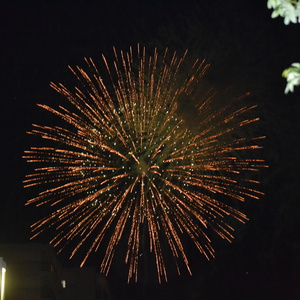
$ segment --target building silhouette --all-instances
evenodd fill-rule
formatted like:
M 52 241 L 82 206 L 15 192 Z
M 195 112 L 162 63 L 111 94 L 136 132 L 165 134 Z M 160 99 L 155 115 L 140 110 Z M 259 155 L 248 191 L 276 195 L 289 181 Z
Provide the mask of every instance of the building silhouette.
M 59 262 L 51 246 L 37 243 L 24 243 L 20 244 L 0 244 L 0 256 L 5 260 L 6 264 L 5 300 L 82 300 L 111 300 L 106 279 L 93 268 L 64 268 Z

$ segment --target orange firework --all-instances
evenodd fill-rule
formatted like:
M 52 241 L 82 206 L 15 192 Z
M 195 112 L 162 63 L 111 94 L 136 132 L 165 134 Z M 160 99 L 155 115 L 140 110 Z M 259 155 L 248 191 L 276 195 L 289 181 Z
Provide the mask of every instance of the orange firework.
M 25 187 L 45 185 L 45 189 L 26 204 L 47 205 L 52 208 L 51 214 L 31 226 L 35 237 L 49 227 L 54 227 L 56 233 L 51 243 L 60 250 L 72 241 L 73 247 L 71 257 L 84 245 L 88 244 L 88 250 L 82 262 L 83 265 L 91 253 L 104 246 L 106 250 L 101 265 L 101 271 L 108 273 L 119 242 L 124 238 L 128 246 L 124 255 L 128 268 L 128 281 L 132 278 L 137 281 L 141 250 L 147 244 L 155 257 L 158 280 L 167 280 L 166 257 L 170 252 L 180 274 L 178 259 L 182 261 L 191 274 L 189 263 L 182 236 L 189 236 L 199 251 L 209 259 L 215 255 L 208 234 L 213 231 L 226 240 L 232 240 L 234 231 L 231 220 L 246 221 L 247 217 L 232 205 L 236 200 L 243 201 L 248 198 L 256 199 L 262 194 L 250 185 L 259 183 L 243 173 L 261 170 L 264 161 L 244 155 L 260 148 L 257 144 L 258 138 L 247 138 L 241 129 L 259 119 L 245 117 L 253 107 L 230 105 L 220 101 L 212 91 L 202 92 L 201 78 L 208 66 L 204 61 L 197 60 L 188 68 L 184 66 L 186 53 L 181 58 L 167 50 L 160 56 L 156 50 L 148 56 L 145 49 L 138 46 L 137 50 L 117 53 L 114 48 L 115 60 L 112 65 L 102 56 L 106 72 L 102 78 L 92 59 L 86 59 L 87 67 L 86 71 L 79 67 L 70 68 L 80 85 L 71 91 L 61 84 L 50 83 L 53 88 L 68 100 L 67 106 L 54 109 L 45 105 L 38 105 L 63 120 L 63 126 L 46 126 L 34 125 L 30 133 L 50 142 L 48 147 L 33 147 L 23 155 L 27 160 L 40 165 L 25 181 Z M 178 106 L 188 99 L 197 101 L 195 108 L 197 119 L 190 121 Z M 242 96 L 236 103 L 243 103 Z M 162 239 L 168 243 L 162 247 Z

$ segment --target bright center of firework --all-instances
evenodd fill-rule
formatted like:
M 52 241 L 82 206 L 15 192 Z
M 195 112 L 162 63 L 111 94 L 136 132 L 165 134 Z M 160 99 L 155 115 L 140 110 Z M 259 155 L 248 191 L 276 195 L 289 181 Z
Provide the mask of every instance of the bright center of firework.
M 140 175 L 144 173 L 147 173 L 148 169 L 149 166 L 148 166 L 147 162 L 142 159 L 141 159 L 138 164 L 136 164 L 135 168 L 136 172 Z

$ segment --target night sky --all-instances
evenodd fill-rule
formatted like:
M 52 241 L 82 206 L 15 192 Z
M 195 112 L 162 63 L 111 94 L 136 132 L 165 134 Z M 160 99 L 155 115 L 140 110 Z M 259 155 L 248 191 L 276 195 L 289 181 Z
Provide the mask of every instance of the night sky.
M 222 241 L 216 243 L 217 255 L 213 261 L 208 262 L 198 253 L 191 252 L 193 276 L 171 274 L 170 282 L 158 285 L 151 271 L 141 277 L 141 283 L 127 285 L 121 263 L 113 266 L 108 282 L 115 300 L 144 299 L 186 299 L 300 299 L 300 277 L 299 212 L 300 188 L 299 179 L 300 151 L 299 144 L 300 128 L 300 87 L 296 88 L 293 94 L 284 95 L 285 81 L 281 76 L 282 71 L 294 62 L 299 62 L 300 24 L 285 26 L 282 19 L 270 19 L 271 11 L 266 8 L 267 0 L 241 1 L 233 0 L 192 1 L 162 0 L 131 0 L 125 1 L 107 0 L 87 1 L 8 1 L 0 3 L 1 70 L 0 92 L 1 110 L 1 153 L 0 242 L 28 242 L 30 237 L 30 224 L 37 220 L 40 210 L 23 205 L 35 192 L 23 189 L 22 180 L 33 169 L 22 158 L 23 152 L 31 146 L 33 139 L 26 134 L 32 123 L 40 123 L 50 116 L 37 107 L 36 102 L 55 106 L 61 99 L 49 86 L 50 81 L 67 83 L 72 76 L 67 67 L 83 63 L 83 57 L 91 57 L 96 61 L 101 58 L 102 52 L 110 58 L 112 47 L 124 50 L 139 43 L 150 48 L 156 46 L 160 49 L 167 47 L 181 54 L 187 48 L 191 57 L 206 58 L 211 67 L 203 83 L 218 90 L 229 87 L 232 97 L 250 92 L 252 101 L 258 105 L 257 114 L 261 119 L 257 129 L 260 134 L 267 136 L 262 154 L 269 167 L 260 173 L 261 189 L 266 195 L 260 200 L 247 203 L 244 210 L 250 221 L 237 230 L 236 237 L 232 244 Z M 61 264 L 70 265 L 64 256 L 60 256 Z M 34 241 L 45 242 L 49 239 L 43 236 Z

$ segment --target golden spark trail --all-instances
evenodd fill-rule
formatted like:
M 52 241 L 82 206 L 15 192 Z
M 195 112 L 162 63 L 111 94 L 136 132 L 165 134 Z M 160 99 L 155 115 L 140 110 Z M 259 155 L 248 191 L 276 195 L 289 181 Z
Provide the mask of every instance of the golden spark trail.
M 184 242 L 187 236 L 207 259 L 214 257 L 213 241 L 209 237 L 212 231 L 223 239 L 230 241 L 234 238 L 234 228 L 237 222 L 244 223 L 248 220 L 245 214 L 234 206 L 236 202 L 242 203 L 250 199 L 259 199 L 263 194 L 254 187 L 260 182 L 254 176 L 265 166 L 264 161 L 258 158 L 261 136 L 249 136 L 249 129 L 259 119 L 251 115 L 256 105 L 245 105 L 245 96 L 227 101 L 212 89 L 203 89 L 202 78 L 209 66 L 203 61 L 197 60 L 188 65 L 186 52 L 181 56 L 170 53 L 168 49 L 160 56 L 156 48 L 150 56 L 144 47 L 138 45 L 136 49 L 130 47 L 128 52 L 113 50 L 115 60 L 111 62 L 102 55 L 101 73 L 91 57 L 85 59 L 86 67 L 68 67 L 79 84 L 71 90 L 61 83 L 50 83 L 51 87 L 66 99 L 66 103 L 54 108 L 39 103 L 39 107 L 49 112 L 58 120 L 56 125 L 34 125 L 30 134 L 41 138 L 44 145 L 32 147 L 24 153 L 24 159 L 38 166 L 24 179 L 24 186 L 39 189 L 38 194 L 26 203 L 38 206 L 48 206 L 50 214 L 32 225 L 33 238 L 49 230 L 52 235 L 50 243 L 60 251 L 69 249 L 71 258 L 83 252 L 82 266 L 95 251 L 101 253 L 100 271 L 108 274 L 116 255 L 123 255 L 124 262 L 128 265 L 128 280 L 138 281 L 143 254 L 147 252 L 156 269 L 159 282 L 168 281 L 168 265 L 171 257 L 179 275 L 182 264 L 191 275 L 192 269 Z M 194 103 L 193 111 L 187 116 L 184 106 Z

